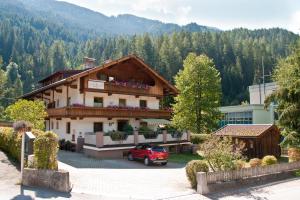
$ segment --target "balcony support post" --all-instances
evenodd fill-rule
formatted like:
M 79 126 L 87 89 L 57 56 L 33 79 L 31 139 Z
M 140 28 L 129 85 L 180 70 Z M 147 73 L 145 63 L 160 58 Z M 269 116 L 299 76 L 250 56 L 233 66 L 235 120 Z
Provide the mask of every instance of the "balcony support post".
M 167 143 L 167 130 L 163 130 L 163 143 Z
M 139 143 L 138 137 L 139 138 L 138 132 L 136 129 L 134 132 L 134 144 L 136 145 L 140 144 Z
M 104 146 L 104 136 L 103 132 L 96 132 L 96 147 L 100 147 L 100 148 Z

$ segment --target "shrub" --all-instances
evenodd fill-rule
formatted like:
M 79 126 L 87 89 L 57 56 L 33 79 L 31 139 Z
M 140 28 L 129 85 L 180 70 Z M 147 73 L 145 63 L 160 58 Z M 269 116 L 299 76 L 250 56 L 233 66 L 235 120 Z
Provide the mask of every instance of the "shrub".
M 41 169 L 46 169 L 57 170 L 58 166 L 57 161 L 58 141 L 57 135 L 50 131 L 48 131 L 43 134 L 37 136 L 34 142 L 35 165 L 36 168 Z
M 197 172 L 208 172 L 209 170 L 209 168 L 206 162 L 202 160 L 193 160 L 189 162 L 188 162 L 185 168 L 186 170 L 186 174 L 189 181 L 192 187 L 192 188 L 196 188 L 197 184 Z
M 204 143 L 200 145 L 200 151 L 198 151 L 198 154 L 206 159 L 210 167 L 213 171 L 230 170 L 235 169 L 235 160 L 238 160 L 242 158 L 242 152 L 240 147 L 233 145 L 232 140 L 230 137 L 226 137 L 222 138 L 217 136 L 210 136 Z
M 205 140 L 211 135 L 207 134 L 191 134 L 191 142 L 194 144 L 200 144 L 204 142 L 205 142 Z
M 9 156 L 18 161 L 20 161 L 21 148 L 21 144 L 22 138 L 20 133 L 14 132 L 14 130 L 13 128 L 9 128 L 1 127 L 0 130 L 0 149 L 7 153 Z
M 113 141 L 117 141 L 126 140 L 128 135 L 126 133 L 118 131 L 111 131 L 109 132 L 108 132 L 104 135 L 110 136 L 112 140 Z
M 133 128 L 130 124 L 126 124 L 123 129 L 123 131 L 127 133 L 128 134 L 133 134 L 134 129 Z
M 254 158 L 249 161 L 249 165 L 252 167 L 256 167 L 261 166 L 262 162 L 261 159 L 257 158 Z
M 300 161 L 300 148 L 289 148 L 288 151 L 289 162 L 293 162 Z
M 21 151 L 22 134 L 17 132 L 15 132 L 13 128 L 10 128 L 0 127 L 0 149 L 8 154 L 9 156 L 18 161 L 20 161 Z M 38 131 L 40 130 L 33 129 L 32 131 L 33 135 L 37 136 L 43 133 L 43 131 Z
M 143 126 L 139 128 L 139 134 L 140 134 L 144 135 L 145 139 L 153 139 L 157 138 L 158 134 L 162 132 L 160 131 L 155 131 L 146 126 Z
M 237 160 L 233 163 L 235 163 L 235 169 L 238 169 L 239 170 L 246 167 L 246 162 L 243 160 Z
M 262 162 L 262 166 L 265 166 L 275 164 L 277 163 L 277 161 L 276 157 L 271 155 L 266 155 L 268 156 L 263 157 Z

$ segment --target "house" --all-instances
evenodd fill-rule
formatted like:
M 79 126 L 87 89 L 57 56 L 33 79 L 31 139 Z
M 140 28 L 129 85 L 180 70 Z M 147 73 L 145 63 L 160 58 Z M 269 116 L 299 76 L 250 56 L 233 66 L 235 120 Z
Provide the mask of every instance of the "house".
M 277 86 L 274 82 L 272 83 L 261 84 L 249 86 L 250 102 L 249 104 L 238 105 L 232 106 L 226 106 L 218 108 L 222 114 L 222 118 L 219 124 L 220 128 L 228 124 L 274 124 L 275 120 L 277 119 L 277 115 L 275 111 L 277 106 L 272 103 L 268 108 L 265 108 L 264 103 L 265 98 L 269 95 L 276 90 Z
M 223 137 L 230 136 L 233 140 L 234 144 L 243 146 L 244 151 L 244 155 L 248 158 L 261 158 L 267 155 L 273 155 L 279 157 L 281 154 L 280 145 L 279 147 L 280 139 L 280 132 L 276 125 L 268 124 L 249 124 L 245 125 L 227 125 L 216 131 L 214 134 L 218 136 Z
M 178 94 L 177 89 L 135 55 L 130 55 L 113 61 L 107 61 L 101 66 L 95 67 L 95 60 L 91 58 L 85 58 L 84 70 L 66 70 L 56 72 L 40 81 L 41 88 L 24 95 L 23 98 L 30 99 L 40 99 L 44 101 L 47 106 L 46 130 L 51 130 L 58 134 L 59 138 L 71 141 L 76 144 L 78 138 L 84 138 L 83 147 L 85 152 L 92 154 L 97 157 L 106 156 L 120 156 L 122 152 L 136 144 L 149 142 L 163 144 L 171 146 L 181 143 L 189 143 L 189 137 L 188 133 L 168 133 L 158 127 L 168 124 L 172 114 L 170 109 L 162 106 L 161 101 L 164 96 Z M 153 131 L 150 135 L 138 130 L 142 127 L 147 127 Z M 121 134 L 127 130 L 126 134 Z M 116 153 L 111 153 L 114 149 Z

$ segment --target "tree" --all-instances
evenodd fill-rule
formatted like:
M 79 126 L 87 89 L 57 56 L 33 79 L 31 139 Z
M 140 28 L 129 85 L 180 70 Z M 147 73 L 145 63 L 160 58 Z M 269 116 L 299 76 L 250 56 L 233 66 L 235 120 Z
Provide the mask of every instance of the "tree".
M 19 121 L 23 120 L 29 122 L 34 126 L 32 127 L 38 129 L 43 130 L 44 128 L 44 119 L 47 115 L 46 111 L 44 110 L 46 109 L 43 101 L 34 101 L 22 100 L 18 100 L 18 101 L 11 105 L 6 108 L 5 112 L 7 116 L 11 119 L 15 121 Z
M 221 90 L 221 84 L 220 86 L 221 79 L 219 73 L 215 68 L 213 61 L 205 55 L 198 56 L 191 52 L 184 61 L 184 68 L 176 75 L 175 80 L 176 86 L 179 90 L 179 95 L 175 98 L 173 122 L 175 126 L 181 129 L 187 129 L 197 133 L 208 133 L 217 126 L 217 121 L 220 115 L 218 108 L 220 104 Z
M 278 104 L 277 111 L 279 115 L 278 123 L 280 127 L 285 130 L 281 132 L 285 137 L 281 144 L 289 148 L 296 148 L 300 156 L 300 100 L 300 40 L 298 44 L 291 55 L 286 58 L 279 61 L 274 74 L 274 80 L 278 84 L 278 89 L 274 92 L 266 99 L 265 104 L 268 107 L 272 102 L 276 102 Z

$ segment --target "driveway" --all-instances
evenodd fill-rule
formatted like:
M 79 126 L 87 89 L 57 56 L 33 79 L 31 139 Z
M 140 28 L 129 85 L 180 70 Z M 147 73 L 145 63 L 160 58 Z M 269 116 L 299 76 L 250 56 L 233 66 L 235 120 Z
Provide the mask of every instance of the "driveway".
M 82 154 L 63 151 L 59 151 L 59 168 L 65 169 L 69 171 L 73 188 L 72 192 L 114 197 L 138 199 L 159 199 L 180 197 L 181 198 L 189 196 L 195 193 L 191 188 L 186 178 L 184 166 L 183 164 L 170 163 L 166 166 L 144 166 L 142 162 L 129 161 L 125 159 L 104 160 L 89 158 Z

